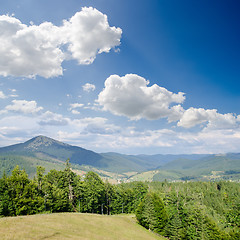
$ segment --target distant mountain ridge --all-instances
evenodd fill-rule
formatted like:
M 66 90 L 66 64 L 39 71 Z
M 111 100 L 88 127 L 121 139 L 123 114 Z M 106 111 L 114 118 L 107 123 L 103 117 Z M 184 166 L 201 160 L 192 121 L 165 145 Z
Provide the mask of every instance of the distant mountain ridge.
M 38 157 L 41 153 L 41 158 L 49 159 L 49 158 L 65 162 L 69 158 L 71 163 L 81 165 L 88 165 L 110 171 L 117 172 L 124 172 L 133 171 L 140 172 L 150 170 L 161 167 L 171 161 L 176 160 L 183 157 L 190 159 L 198 159 L 206 155 L 163 155 L 159 154 L 155 155 L 128 155 L 116 153 L 98 153 L 79 147 L 70 145 L 53 139 L 45 136 L 40 135 L 29 140 L 25 142 L 5 147 L 0 148 L 0 155 L 24 155 Z
M 168 176 L 199 176 L 205 174 L 209 174 L 213 171 L 225 171 L 236 172 L 240 171 L 240 153 L 214 154 L 177 154 L 133 155 L 129 155 L 112 152 L 106 153 L 99 153 L 79 147 L 70 145 L 44 136 L 37 136 L 23 143 L 16 144 L 9 146 L 0 148 L 0 168 L 5 169 L 9 172 L 12 166 L 20 163 L 25 167 L 32 169 L 37 165 L 41 164 L 50 168 L 56 168 L 63 167 L 66 160 L 69 158 L 71 164 L 78 166 L 88 166 L 119 174 L 130 172 L 137 174 L 138 173 L 158 170 Z

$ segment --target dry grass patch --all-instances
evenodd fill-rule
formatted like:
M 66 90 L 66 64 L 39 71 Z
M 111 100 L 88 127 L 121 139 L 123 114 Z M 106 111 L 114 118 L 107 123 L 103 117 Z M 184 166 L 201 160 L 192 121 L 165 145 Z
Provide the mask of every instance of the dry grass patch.
M 76 239 L 93 240 L 97 239 L 105 240 L 109 239 L 114 240 L 128 240 L 126 239 L 138 240 L 165 239 L 154 234 L 143 228 L 137 224 L 132 215 L 126 215 L 104 216 L 92 214 L 70 213 L 60 213 L 58 214 L 46 214 L 29 216 L 9 217 L 0 219 L 0 236 L 1 240 L 18 240 L 27 239 L 36 240 L 49 239 L 53 240 L 60 239 Z

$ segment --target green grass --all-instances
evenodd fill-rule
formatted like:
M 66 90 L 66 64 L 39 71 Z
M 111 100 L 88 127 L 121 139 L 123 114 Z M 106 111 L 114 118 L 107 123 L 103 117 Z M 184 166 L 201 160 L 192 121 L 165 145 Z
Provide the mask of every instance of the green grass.
M 164 240 L 165 238 L 148 231 L 136 223 L 133 215 L 115 215 L 111 216 L 91 214 L 71 213 L 59 213 L 57 214 L 42 214 L 29 216 L 9 217 L 0 219 L 0 232 L 1 240 L 17 240 L 30 239 L 34 240 L 49 239 L 53 240 L 60 239 L 76 239 L 93 240 L 97 239 L 105 240 L 109 239 L 114 240 L 128 239 L 147 240 L 155 239 Z
M 157 170 L 152 170 L 154 171 L 141 172 L 143 173 L 136 174 L 129 179 L 132 181 L 150 181 L 150 182 L 152 181 L 154 176 L 160 172 Z

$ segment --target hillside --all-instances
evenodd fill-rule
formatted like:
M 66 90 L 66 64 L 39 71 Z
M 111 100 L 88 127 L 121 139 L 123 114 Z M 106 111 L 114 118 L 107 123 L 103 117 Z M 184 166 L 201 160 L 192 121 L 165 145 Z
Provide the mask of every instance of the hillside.
M 0 218 L 0 235 L 2 240 L 34 239 L 82 239 L 87 240 L 102 239 L 116 240 L 127 239 L 137 239 L 141 240 L 166 239 L 150 232 L 137 224 L 132 215 L 118 215 L 112 216 L 75 213 L 60 213 L 56 214 L 46 214 L 27 216 L 4 218 Z
M 236 153 L 230 153 L 222 155 L 206 155 L 197 159 L 186 157 L 184 158 L 180 158 L 184 156 L 179 154 L 179 159 L 173 160 L 168 162 L 156 169 L 149 171 L 142 172 L 130 177 L 130 181 L 134 181 L 138 180 L 143 181 L 162 181 L 166 180 L 170 181 L 183 180 L 202 180 L 200 181 L 209 180 L 240 180 L 240 154 Z
M 43 171 L 39 169 L 37 178 L 30 180 L 22 169 L 15 168 L 11 176 L 0 178 L 0 216 L 4 216 L 0 221 L 0 233 L 1 239 L 118 239 L 158 239 L 158 235 L 150 235 L 149 229 L 171 239 L 240 239 L 240 207 L 239 203 L 240 191 L 240 184 L 228 181 L 208 182 L 180 182 L 175 183 L 163 182 L 136 182 L 113 185 L 103 181 L 95 172 L 88 172 L 83 180 L 73 173 L 68 164 L 64 171 L 52 171 L 43 176 Z M 138 223 L 148 230 L 144 230 L 137 225 L 133 216 L 125 214 L 135 214 Z

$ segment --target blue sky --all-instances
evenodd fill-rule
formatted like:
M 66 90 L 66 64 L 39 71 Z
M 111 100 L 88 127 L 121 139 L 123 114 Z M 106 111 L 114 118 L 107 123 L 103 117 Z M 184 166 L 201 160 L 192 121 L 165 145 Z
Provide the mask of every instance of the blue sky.
M 64 142 L 100 152 L 112 151 L 130 154 L 183 153 L 214 153 L 239 152 L 240 136 L 240 79 L 239 12 L 240 4 L 236 1 L 202 1 L 120 0 L 44 1 L 20 0 L 0 1 L 1 6 L 0 13 L 0 147 L 21 142 L 38 135 L 45 135 Z

